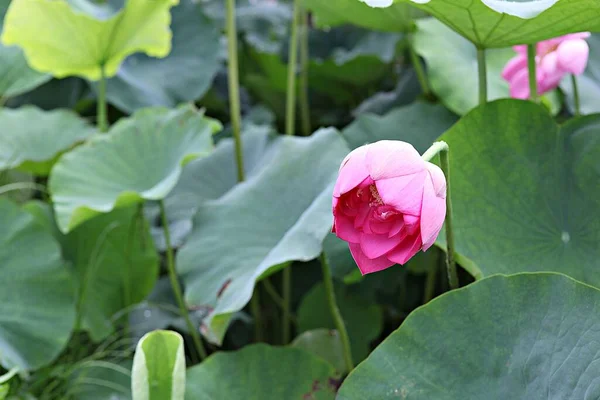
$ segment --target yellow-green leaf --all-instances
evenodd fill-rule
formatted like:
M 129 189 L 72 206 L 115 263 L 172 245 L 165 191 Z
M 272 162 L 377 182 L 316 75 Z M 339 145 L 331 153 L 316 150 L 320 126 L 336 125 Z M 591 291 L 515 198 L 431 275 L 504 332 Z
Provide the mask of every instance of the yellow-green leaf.
M 30 66 L 41 72 L 48 72 L 57 77 L 64 77 L 74 75 L 94 80 L 100 79 L 102 65 L 107 77 L 114 76 L 123 60 L 132 53 L 143 52 L 154 57 L 165 57 L 170 52 L 172 35 L 169 29 L 171 19 L 170 8 L 177 4 L 180 0 L 128 0 L 121 10 L 107 19 L 99 20 L 71 8 L 66 0 L 13 0 L 6 15 L 1 41 L 6 45 L 17 45 L 23 48 Z

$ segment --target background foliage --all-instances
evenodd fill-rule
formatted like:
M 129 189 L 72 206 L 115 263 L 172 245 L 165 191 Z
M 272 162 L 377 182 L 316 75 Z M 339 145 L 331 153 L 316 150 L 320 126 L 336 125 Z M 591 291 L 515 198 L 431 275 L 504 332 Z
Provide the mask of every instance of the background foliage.
M 582 31 L 600 31 L 600 6 L 593 0 L 530 1 L 452 0 L 421 2 L 397 0 L 388 8 L 371 8 L 372 0 L 238 0 L 235 8 L 237 29 L 226 39 L 227 6 L 224 0 L 122 0 L 1 0 L 2 40 L 0 47 L 0 324 L 0 399 L 59 399 L 110 400 L 171 398 L 342 399 L 386 398 L 445 399 L 515 398 L 589 399 L 599 397 L 598 370 L 600 203 L 600 105 L 600 35 L 591 34 L 589 64 L 579 83 L 580 116 L 569 78 L 537 103 L 512 99 L 499 73 L 515 52 L 509 47 Z M 445 235 L 426 253 L 374 275 L 361 276 L 345 244 L 331 233 L 331 192 L 341 161 L 353 148 L 383 139 L 409 141 L 421 154 L 438 138 L 450 145 L 452 196 L 461 289 L 449 291 L 444 267 Z M 355 370 L 351 371 L 344 359 L 343 340 L 330 311 L 321 272 L 324 260 L 330 264 L 338 306 L 349 333 Z M 240 91 L 229 91 L 232 67 L 239 61 Z M 240 98 L 242 142 L 237 142 L 237 113 L 230 108 Z M 232 37 L 238 40 L 238 51 L 227 52 Z

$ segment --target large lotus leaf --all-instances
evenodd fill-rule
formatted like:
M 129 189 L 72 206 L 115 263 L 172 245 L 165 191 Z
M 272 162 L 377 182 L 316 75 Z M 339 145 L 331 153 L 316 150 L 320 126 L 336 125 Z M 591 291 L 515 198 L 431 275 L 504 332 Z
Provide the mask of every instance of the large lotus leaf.
M 368 301 L 361 296 L 351 292 L 345 285 L 336 285 L 335 289 L 338 306 L 347 328 L 350 339 L 352 354 L 354 362 L 362 361 L 369 354 L 371 342 L 379 336 L 383 328 L 383 313 L 381 307 Z M 320 328 L 336 329 L 335 323 L 330 310 L 326 305 L 327 299 L 324 287 L 320 282 L 312 288 L 303 298 L 297 312 L 298 323 L 297 327 L 299 332 L 303 332 Z
M 86 13 L 75 10 L 64 0 L 12 0 L 5 18 L 2 39 L 4 45 L 19 45 L 24 51 L 30 65 L 38 71 L 50 73 L 57 77 L 64 77 L 74 75 L 94 80 L 100 79 L 103 65 L 107 77 L 114 76 L 125 57 L 137 52 L 142 52 L 155 57 L 165 57 L 171 50 L 171 33 L 168 28 L 171 19 L 169 10 L 179 0 L 163 0 L 143 1 L 129 0 L 121 10 L 108 18 L 102 20 L 96 19 Z
M 366 113 L 361 115 L 341 132 L 352 149 L 381 140 L 400 140 L 410 143 L 421 153 L 425 152 L 438 137 L 457 121 L 457 117 L 442 106 L 419 102 L 416 102 L 410 105 L 394 109 L 382 116 Z
M 590 47 L 588 63 L 583 75 L 577 76 L 576 79 L 580 103 L 580 112 L 583 114 L 600 113 L 600 34 L 593 34 L 587 41 Z M 571 76 L 567 76 L 561 82 L 560 86 L 565 94 L 567 105 L 572 112 L 575 112 L 575 108 L 574 93 L 572 83 Z
M 15 46 L 8 47 L 0 44 L 0 97 L 5 98 L 12 97 L 26 92 L 46 82 L 51 79 L 50 75 L 44 74 L 31 69 L 28 65 L 22 50 Z M 0 30 L 3 29 L 5 15 L 11 0 L 0 0 Z
M 197 209 L 203 202 L 218 199 L 237 184 L 237 169 L 235 159 L 234 141 L 229 138 L 220 141 L 213 152 L 209 156 L 192 161 L 185 167 L 177 184 L 165 200 L 168 215 L 170 219 L 191 219 Z M 255 127 L 243 131 L 244 167 L 247 179 L 251 177 L 268 161 L 273 149 L 277 148 L 278 140 L 270 135 L 271 128 L 265 127 Z
M 158 59 L 142 54 L 132 55 L 125 59 L 116 76 L 107 81 L 107 97 L 110 102 L 123 110 L 131 113 L 140 108 L 151 106 L 161 106 L 172 107 L 180 103 L 196 100 L 202 96 L 209 87 L 220 66 L 220 33 L 215 23 L 203 14 L 199 5 L 191 0 L 182 0 L 181 4 L 171 10 L 172 19 L 171 28 L 173 33 L 172 50 L 166 58 Z
M 114 332 L 114 326 L 120 311 L 145 299 L 156 283 L 159 269 L 158 257 L 148 230 L 148 226 L 139 207 L 127 207 L 114 210 L 107 214 L 103 214 L 86 221 L 62 238 L 63 252 L 66 259 L 74 265 L 79 287 L 83 327 L 88 331 L 94 340 L 99 341 Z
M 48 175 L 52 166 L 60 154 L 79 142 L 84 140 L 95 132 L 94 128 L 85 121 L 69 110 L 57 110 L 46 112 L 33 107 L 26 107 L 15 110 L 5 109 L 0 110 L 0 124 L 3 128 L 0 132 L 0 141 L 4 144 L 0 150 L 0 170 L 16 168 L 44 176 Z
M 215 149 L 209 156 L 195 160 L 186 165 L 177 184 L 165 199 L 165 204 L 167 216 L 171 230 L 171 242 L 174 247 L 181 246 L 191 231 L 192 225 L 192 218 L 198 208 L 203 202 L 219 198 L 237 184 L 237 170 L 235 158 L 234 141 L 230 138 L 226 138 L 219 141 Z M 271 127 L 250 125 L 242 129 L 245 174 L 248 178 L 258 171 L 260 166 L 268 162 L 271 153 L 270 149 L 278 147 L 271 145 L 278 142 L 271 135 Z M 145 213 L 151 221 L 155 221 L 152 228 L 152 233 L 158 249 L 165 249 L 164 231 L 161 224 L 158 204 L 147 203 Z
M 600 254 L 600 197 L 599 188 L 600 171 L 598 160 L 600 153 L 600 116 L 592 116 L 576 119 L 559 128 L 544 108 L 530 102 L 514 100 L 499 100 L 477 108 L 462 119 L 440 138 L 449 144 L 456 251 L 466 259 L 463 264 L 476 277 L 494 274 L 546 270 L 566 273 L 574 278 L 600 287 L 600 276 L 597 271 Z
M 449 109 L 460 115 L 464 115 L 479 103 L 478 94 L 478 76 L 477 49 L 469 41 L 457 34 L 437 20 L 432 18 L 417 20 L 418 29 L 414 36 L 414 46 L 417 53 L 424 58 L 427 65 L 427 74 L 432 90 Z M 488 100 L 510 97 L 508 84 L 500 75 L 508 60 L 516 54 L 511 48 L 486 50 L 487 82 Z
M 132 392 L 134 400 L 184 400 L 186 367 L 183 337 L 178 333 L 173 331 L 157 330 L 144 335 L 137 345 L 132 370 Z
M 212 149 L 212 134 L 220 129 L 220 124 L 189 106 L 171 111 L 160 108 L 140 110 L 130 118 L 119 121 L 106 135 L 100 135 L 61 157 L 52 171 L 49 182 L 58 224 L 61 231 L 66 232 L 95 215 L 107 212 L 118 206 L 123 206 L 144 200 L 159 200 L 164 198 L 176 184 L 183 166 L 194 158 L 208 154 Z
M 524 399 L 532 400 L 561 399 L 592 399 L 600 397 L 600 365 L 597 361 L 600 345 L 597 336 L 600 329 L 600 292 L 563 275 L 546 273 L 490 277 L 460 290 L 447 293 L 415 311 L 360 365 L 348 377 L 340 389 L 338 400 L 374 398 L 379 399 L 403 398 L 419 400 Z
M 410 30 L 412 25 L 411 13 L 413 10 L 410 5 L 402 3 L 397 3 L 384 10 L 377 8 L 373 8 L 362 2 L 355 0 L 331 0 L 327 1 L 317 0 L 303 0 L 302 2 L 306 8 L 312 11 L 315 19 L 316 25 L 321 28 L 326 28 L 350 23 L 359 26 L 370 29 L 393 32 L 406 32 Z
M 333 366 L 316 356 L 297 348 L 273 347 L 262 344 L 258 344 L 245 347 L 239 351 L 227 353 L 221 352 L 213 355 L 204 362 L 188 370 L 186 382 L 186 399 L 203 400 L 224 399 L 269 400 L 296 399 L 310 399 L 319 400 L 334 399 L 337 382 Z
M 62 259 L 60 247 L 49 231 L 30 214 L 8 200 L 0 198 L 0 213 L 2 220 L 0 227 L 0 365 L 7 369 L 14 367 L 25 370 L 37 369 L 53 361 L 59 354 L 69 339 L 75 318 L 74 286 L 66 264 Z
M 503 47 L 520 44 L 532 43 L 569 33 L 585 31 L 594 31 L 600 29 L 600 4 L 593 0 L 523 0 L 519 1 L 491 0 L 393 0 L 386 1 L 377 0 L 357 0 L 376 6 L 387 6 L 395 2 L 410 2 L 438 19 L 481 48 Z
M 53 79 L 34 89 L 28 92 L 10 99 L 6 102 L 6 107 L 17 108 L 27 105 L 33 105 L 44 110 L 53 110 L 59 108 L 73 109 L 76 111 L 83 112 L 90 109 L 94 104 L 95 100 L 87 82 L 83 79 L 75 77 L 70 77 L 62 79 Z
M 344 359 L 343 347 L 339 333 L 335 330 L 320 328 L 312 330 L 306 331 L 296 337 L 292 343 L 292 346 L 297 347 L 314 354 L 327 361 L 340 373 L 347 373 L 347 366 Z
M 251 298 L 255 284 L 262 276 L 273 272 L 285 263 L 295 260 L 310 260 L 317 257 L 322 249 L 322 241 L 331 227 L 331 201 L 332 183 L 342 160 L 349 150 L 336 130 L 322 130 L 307 138 L 281 137 L 269 163 L 242 184 L 237 186 L 218 199 L 200 206 L 194 219 L 194 229 L 187 242 L 178 253 L 178 267 L 186 286 L 186 300 L 191 306 L 209 307 L 213 310 L 204 322 L 204 334 L 212 342 L 221 343 L 232 314 L 245 306 Z

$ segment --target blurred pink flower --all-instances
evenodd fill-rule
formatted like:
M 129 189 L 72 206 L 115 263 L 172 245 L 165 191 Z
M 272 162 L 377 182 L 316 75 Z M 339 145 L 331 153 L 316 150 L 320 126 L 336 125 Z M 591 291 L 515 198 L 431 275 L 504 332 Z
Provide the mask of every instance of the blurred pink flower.
M 569 73 L 579 75 L 583 73 L 587 64 L 589 52 L 589 46 L 584 39 L 590 36 L 590 32 L 582 32 L 551 39 L 537 43 L 536 50 L 536 73 L 538 94 L 542 94 L 554 89 L 558 86 L 562 78 Z M 502 73 L 502 77 L 509 82 L 511 98 L 526 99 L 530 96 L 526 45 L 519 45 L 513 47 L 518 54 L 508 62 Z
M 439 167 L 423 160 L 411 144 L 399 141 L 380 141 L 356 149 L 349 154 L 342 163 L 334 190 L 333 197 L 334 233 L 340 238 L 348 242 L 352 255 L 362 273 L 367 274 L 385 269 L 395 264 L 404 264 L 420 250 L 426 250 L 433 245 L 442 227 L 446 213 L 446 181 L 443 173 Z

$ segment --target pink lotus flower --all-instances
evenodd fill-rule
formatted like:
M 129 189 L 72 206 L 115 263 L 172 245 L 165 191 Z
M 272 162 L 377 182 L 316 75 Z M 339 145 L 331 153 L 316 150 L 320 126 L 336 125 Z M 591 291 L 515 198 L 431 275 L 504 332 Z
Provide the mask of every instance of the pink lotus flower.
M 554 89 L 558 86 L 562 78 L 569 73 L 577 75 L 582 74 L 586 67 L 589 53 L 589 46 L 584 39 L 590 36 L 590 32 L 571 34 L 551 39 L 537 43 L 536 50 L 536 73 L 538 94 L 542 94 Z M 509 82 L 511 98 L 527 99 L 530 95 L 527 60 L 527 45 L 519 45 L 513 47 L 518 54 L 508 62 L 502 73 L 502 77 Z
M 420 250 L 426 250 L 433 245 L 442 227 L 446 213 L 446 181 L 443 173 L 439 167 L 423 160 L 411 144 L 399 141 L 381 141 L 355 149 L 342 162 L 333 195 L 333 211 L 334 219 L 333 232 L 340 238 L 348 242 L 353 257 L 362 273 L 367 274 L 385 269 L 397 263 L 404 264 Z

